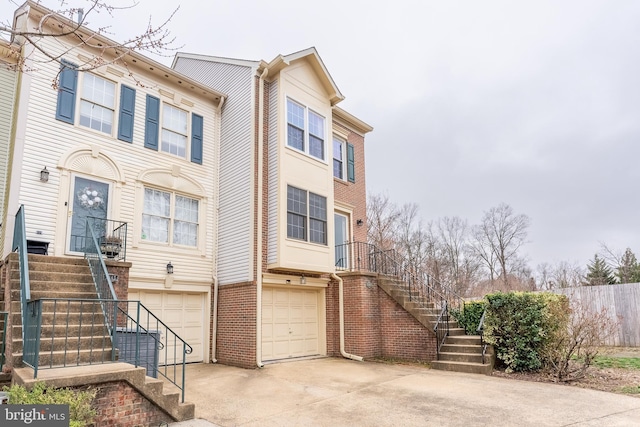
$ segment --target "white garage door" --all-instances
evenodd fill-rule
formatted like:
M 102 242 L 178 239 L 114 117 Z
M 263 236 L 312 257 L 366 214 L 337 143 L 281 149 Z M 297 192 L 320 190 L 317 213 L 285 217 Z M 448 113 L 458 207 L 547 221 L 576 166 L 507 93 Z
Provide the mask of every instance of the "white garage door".
M 268 288 L 263 288 L 262 299 L 262 359 L 266 361 L 280 359 L 313 355 L 319 354 L 318 290 L 299 290 Z
M 155 315 L 193 348 L 193 352 L 187 356 L 187 362 L 200 362 L 204 360 L 204 335 L 207 330 L 204 313 L 206 305 L 206 294 L 198 293 L 170 292 L 129 291 L 129 299 L 138 299 Z M 174 345 L 171 341 L 166 344 L 168 348 L 168 358 L 173 358 Z M 182 350 L 181 346 L 178 351 Z M 163 337 L 163 341 L 167 338 Z

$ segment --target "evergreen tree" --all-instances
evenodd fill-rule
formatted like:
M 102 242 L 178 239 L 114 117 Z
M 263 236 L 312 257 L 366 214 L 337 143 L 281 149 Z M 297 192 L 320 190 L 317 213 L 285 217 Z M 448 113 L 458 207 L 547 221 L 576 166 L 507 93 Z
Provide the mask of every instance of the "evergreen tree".
M 612 284 L 616 283 L 615 277 L 612 270 L 603 259 L 596 254 L 588 266 L 588 271 L 585 277 L 584 285 L 588 286 L 592 286 Z
M 640 265 L 635 255 L 630 248 L 627 248 L 624 253 L 616 270 L 615 274 L 618 279 L 620 283 L 635 283 L 640 282 Z

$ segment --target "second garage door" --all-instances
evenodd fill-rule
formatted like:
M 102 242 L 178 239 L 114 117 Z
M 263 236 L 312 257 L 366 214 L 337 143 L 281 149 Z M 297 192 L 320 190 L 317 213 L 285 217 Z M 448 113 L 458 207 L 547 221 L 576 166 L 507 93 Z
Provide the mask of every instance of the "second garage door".
M 138 299 L 156 316 L 169 327 L 181 338 L 193 348 L 193 352 L 186 357 L 186 362 L 200 362 L 204 360 L 204 338 L 205 328 L 204 315 L 206 294 L 197 293 L 177 292 L 129 291 L 129 299 Z M 172 360 L 174 342 L 165 343 L 169 348 L 167 355 Z M 178 351 L 183 350 L 179 347 Z
M 320 354 L 319 339 L 319 329 L 318 290 L 301 290 L 270 288 L 264 287 L 262 295 L 262 359 L 266 361 L 272 360 L 315 355 Z

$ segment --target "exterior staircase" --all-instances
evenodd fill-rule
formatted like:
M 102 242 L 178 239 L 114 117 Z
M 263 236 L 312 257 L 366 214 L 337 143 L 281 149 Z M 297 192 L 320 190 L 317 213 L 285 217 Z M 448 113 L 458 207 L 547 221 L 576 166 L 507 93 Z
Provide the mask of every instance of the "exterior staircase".
M 487 346 L 483 363 L 483 347 L 480 335 L 466 335 L 465 330 L 459 327 L 457 321 L 449 317 L 448 326 L 449 333 L 440 349 L 437 360 L 431 362 L 431 367 L 435 369 L 459 372 L 483 374 L 489 375 L 493 369 L 494 361 L 494 354 L 492 346 Z M 378 282 L 380 287 L 395 301 L 400 305 L 420 323 L 425 327 L 433 331 L 440 315 L 440 310 L 433 302 L 429 302 L 417 293 L 410 293 L 403 282 L 393 278 L 380 278 Z
M 196 407 L 191 403 L 180 403 L 180 391 L 168 390 L 164 381 L 144 375 L 145 369 L 117 362 L 118 357 L 117 350 L 113 353 L 110 333 L 100 304 L 83 301 L 44 301 L 42 307 L 42 325 L 40 341 L 39 372 L 51 371 L 48 375 L 55 375 L 57 383 L 79 386 L 88 383 L 73 373 L 76 366 L 88 365 L 101 372 L 101 382 L 122 380 L 122 365 L 130 366 L 136 373 L 125 379 L 150 401 L 169 414 L 177 421 L 193 419 Z M 85 259 L 57 257 L 28 254 L 31 300 L 46 298 L 75 299 L 99 299 L 89 266 Z M 9 310 L 8 346 L 11 350 L 9 365 L 24 378 L 26 369 L 33 374 L 32 368 L 23 368 L 22 315 L 20 299 L 20 273 L 17 253 L 13 253 L 7 259 L 8 264 L 9 286 L 10 304 L 5 304 Z M 25 383 L 32 382 L 16 377 L 14 381 Z

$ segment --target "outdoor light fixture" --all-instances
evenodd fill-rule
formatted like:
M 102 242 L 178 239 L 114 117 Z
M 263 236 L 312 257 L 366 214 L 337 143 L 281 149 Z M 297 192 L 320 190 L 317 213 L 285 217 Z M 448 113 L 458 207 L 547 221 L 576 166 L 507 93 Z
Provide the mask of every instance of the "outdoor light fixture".
M 300 280 L 300 284 L 306 284 L 306 279 L 304 275 L 305 274 L 301 275 Z
M 174 270 L 174 268 L 170 261 L 166 266 L 167 272 L 167 274 L 173 274 Z
M 40 180 L 43 182 L 48 182 L 50 173 L 45 166 L 40 172 Z
M 357 226 L 361 226 L 363 225 L 363 221 L 362 219 L 358 219 L 356 222 Z

